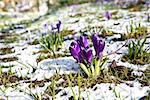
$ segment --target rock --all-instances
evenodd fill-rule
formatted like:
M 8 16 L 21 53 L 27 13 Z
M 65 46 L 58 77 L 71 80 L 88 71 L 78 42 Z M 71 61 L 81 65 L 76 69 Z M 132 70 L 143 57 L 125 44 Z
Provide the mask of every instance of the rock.
M 79 66 L 74 60 L 72 57 L 62 57 L 64 58 L 50 59 L 44 60 L 39 63 L 39 65 L 41 68 L 46 70 L 47 69 L 55 70 L 58 69 L 65 71 L 69 70 L 69 71 L 73 70 L 71 71 L 77 71 Z

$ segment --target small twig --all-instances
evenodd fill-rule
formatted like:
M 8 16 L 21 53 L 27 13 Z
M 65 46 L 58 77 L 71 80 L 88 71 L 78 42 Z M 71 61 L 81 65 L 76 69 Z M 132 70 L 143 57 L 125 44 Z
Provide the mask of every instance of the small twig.
M 112 52 L 104 56 L 108 56 L 116 53 L 125 46 L 127 46 L 125 45 L 129 42 L 127 40 L 122 46 L 115 51 Z

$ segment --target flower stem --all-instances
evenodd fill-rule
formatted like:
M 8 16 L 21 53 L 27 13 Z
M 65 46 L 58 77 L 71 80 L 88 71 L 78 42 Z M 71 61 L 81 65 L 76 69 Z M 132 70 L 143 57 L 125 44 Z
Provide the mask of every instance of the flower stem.
M 98 76 L 96 75 L 100 74 L 100 59 L 96 60 L 95 61 L 95 75 Z

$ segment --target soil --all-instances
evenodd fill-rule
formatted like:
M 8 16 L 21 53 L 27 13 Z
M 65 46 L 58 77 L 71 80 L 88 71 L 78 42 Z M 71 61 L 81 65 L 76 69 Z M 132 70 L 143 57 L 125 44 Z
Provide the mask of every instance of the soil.
M 0 58 L 0 62 L 9 62 L 18 60 L 18 57 L 9 57 L 5 58 Z

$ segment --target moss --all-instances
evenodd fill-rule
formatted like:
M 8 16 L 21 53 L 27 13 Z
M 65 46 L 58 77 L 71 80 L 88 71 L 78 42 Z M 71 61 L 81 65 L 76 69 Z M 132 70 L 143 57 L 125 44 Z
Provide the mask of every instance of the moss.
M 13 47 L 6 47 L 4 48 L 0 48 L 0 55 L 3 55 L 12 53 L 16 52 L 13 50 L 12 51 Z

